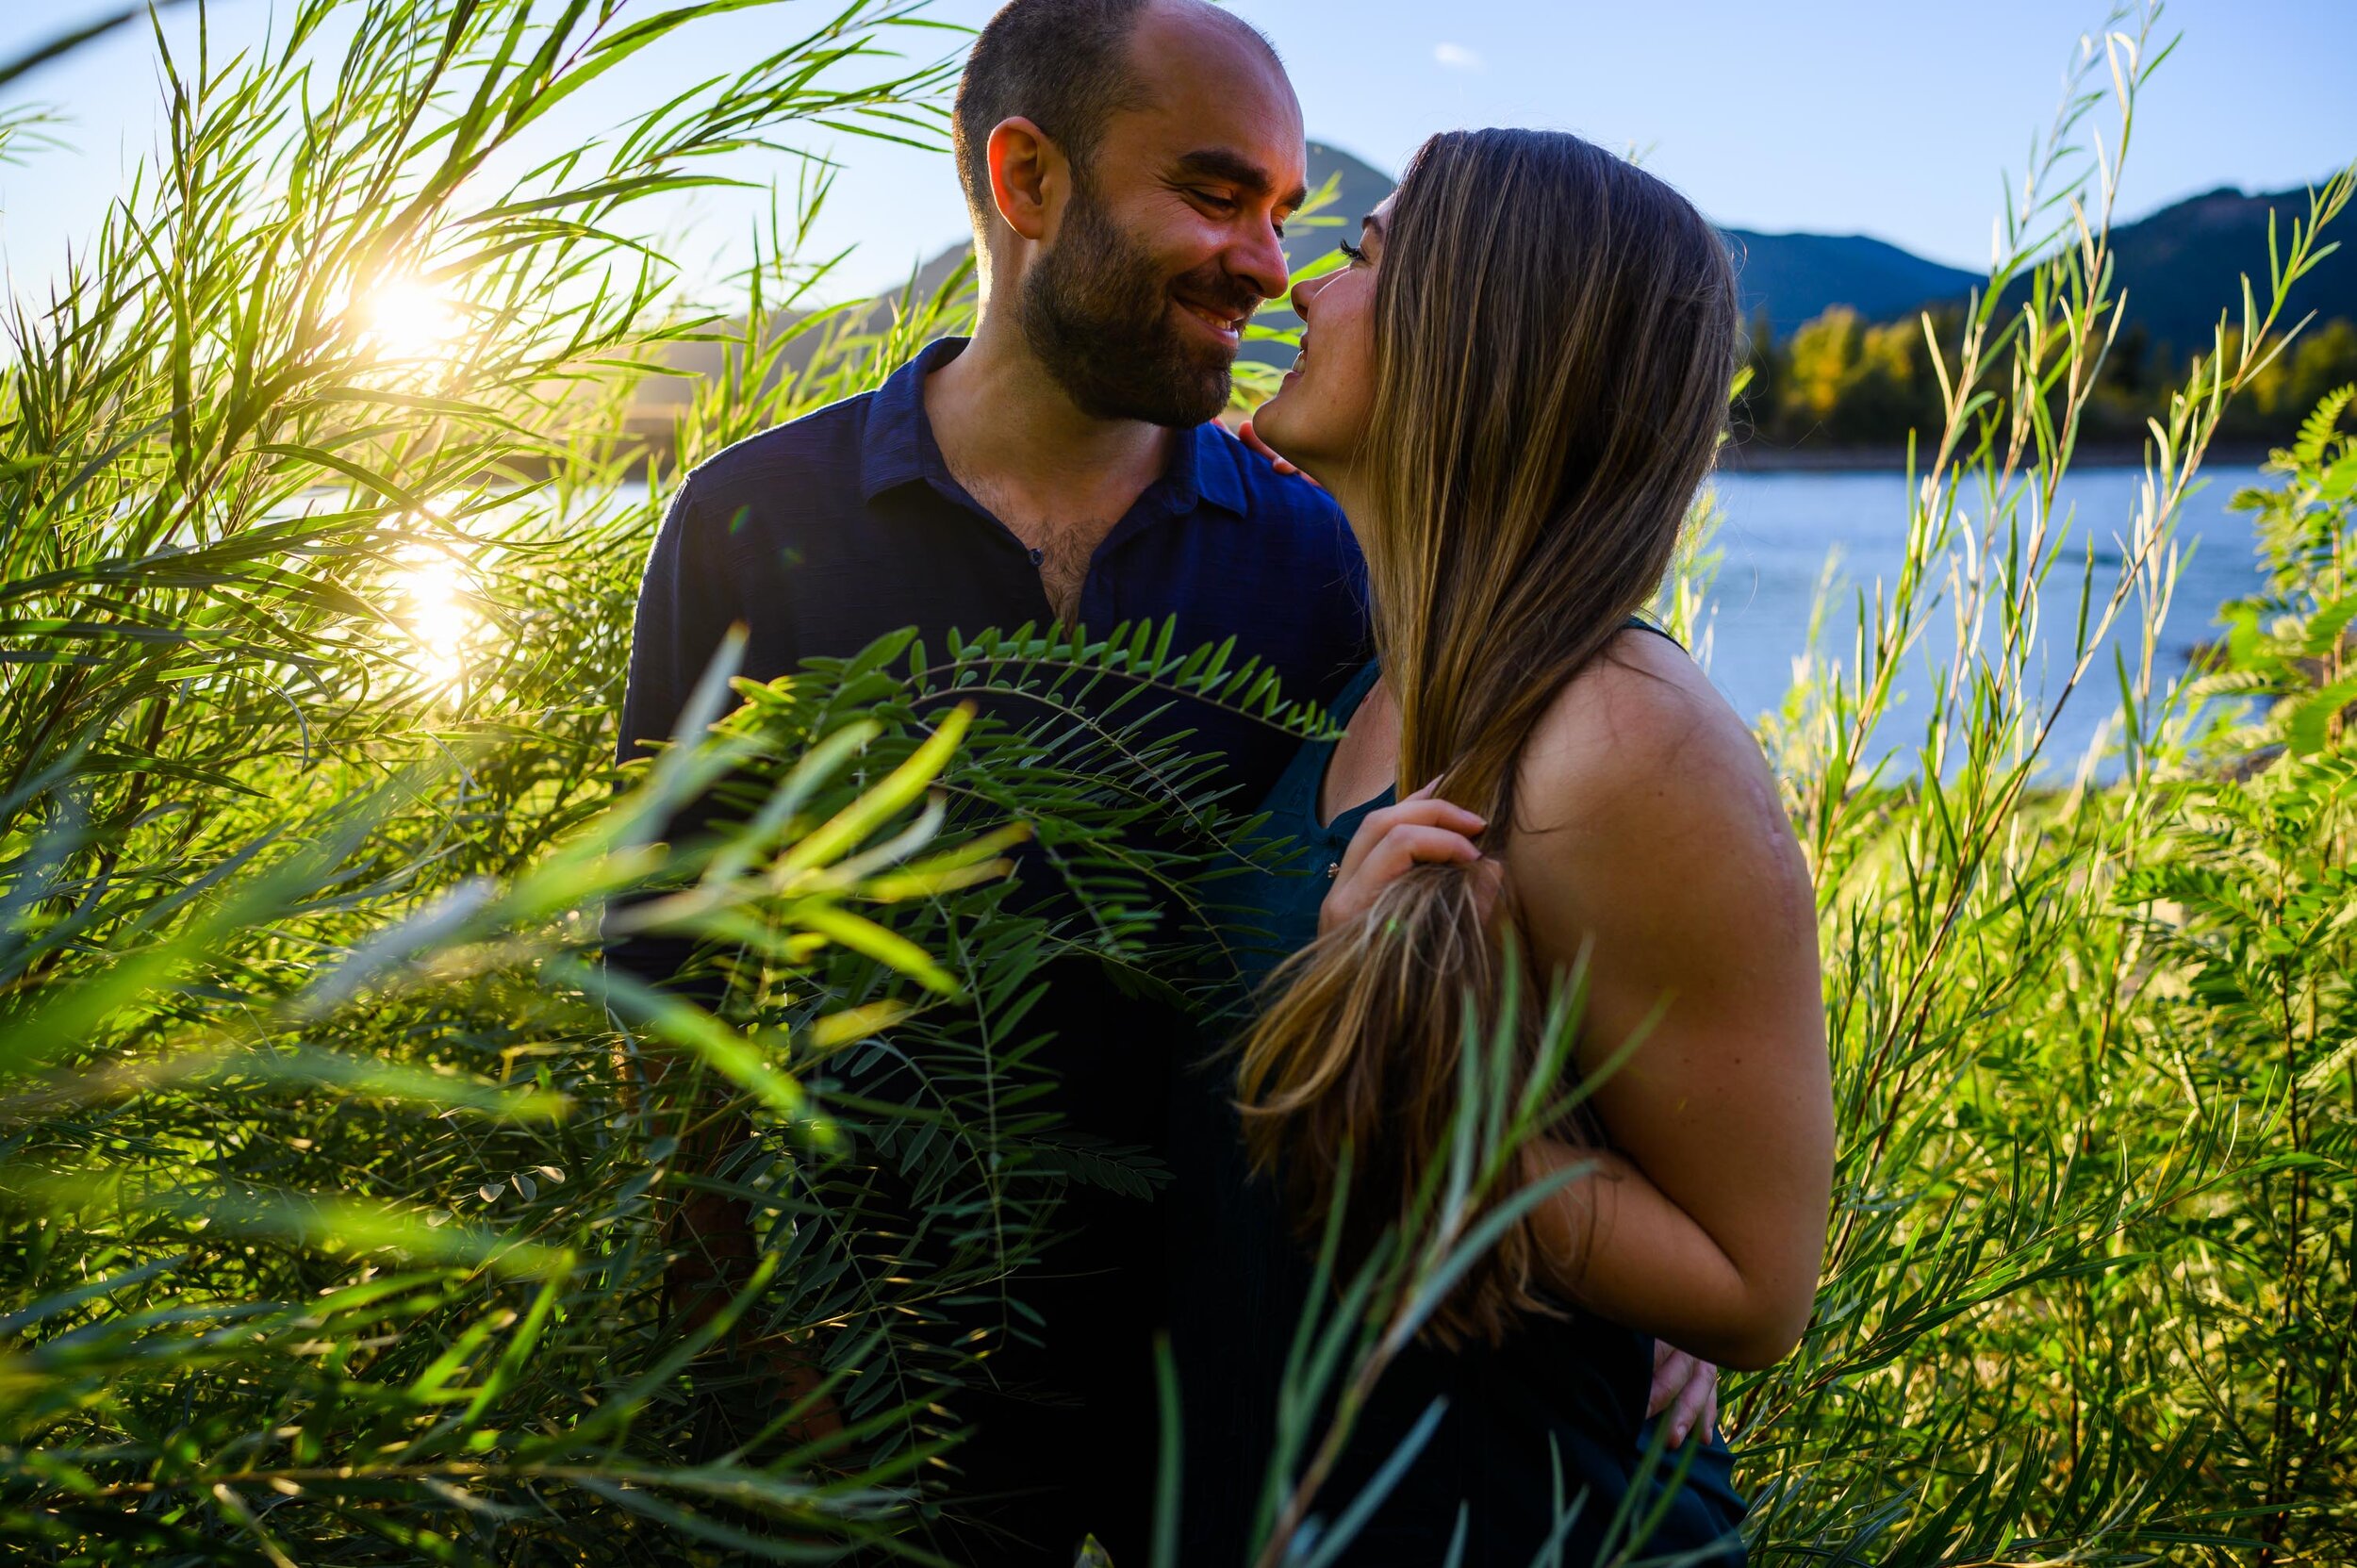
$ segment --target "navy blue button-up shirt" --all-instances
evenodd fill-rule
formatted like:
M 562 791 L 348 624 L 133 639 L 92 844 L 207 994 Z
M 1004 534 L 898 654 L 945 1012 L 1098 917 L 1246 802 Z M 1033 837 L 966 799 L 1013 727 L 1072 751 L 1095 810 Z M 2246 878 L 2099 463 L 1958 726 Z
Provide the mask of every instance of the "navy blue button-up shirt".
M 936 340 L 881 387 L 733 445 L 693 470 L 680 488 L 651 552 L 639 599 L 619 745 L 623 757 L 668 737 L 686 699 L 733 621 L 749 628 L 742 673 L 763 682 L 791 671 L 806 656 L 849 656 L 882 635 L 912 625 L 937 647 L 943 635 L 1054 620 L 1030 552 L 951 477 L 923 409 L 922 378 L 964 349 L 964 338 Z M 1235 637 L 1238 652 L 1275 667 L 1287 696 L 1327 701 L 1369 653 L 1363 564 L 1340 511 L 1322 489 L 1285 476 L 1214 422 L 1180 434 L 1166 472 L 1145 490 L 1095 551 L 1078 603 L 1080 624 L 1102 634 L 1126 621 L 1177 618 L 1176 651 Z M 1295 743 L 1268 726 L 1182 700 L 1158 719 L 1167 733 L 1192 729 L 1186 750 L 1223 759 L 1233 800 L 1249 808 L 1282 771 Z
M 749 628 L 742 673 L 764 682 L 792 671 L 807 656 L 845 656 L 910 625 L 937 647 L 951 629 L 969 634 L 1054 620 L 1030 552 L 951 477 L 924 413 L 923 378 L 964 347 L 950 338 L 931 345 L 880 388 L 735 444 L 695 470 L 681 486 L 651 553 L 639 599 L 619 742 L 624 758 L 670 736 L 685 701 L 733 622 Z M 1081 624 L 1102 634 L 1126 621 L 1176 618 L 1175 650 L 1228 640 L 1277 670 L 1287 695 L 1327 702 L 1369 654 L 1363 564 L 1339 510 L 1323 491 L 1273 467 L 1213 423 L 1179 435 L 1169 465 L 1095 550 L 1079 601 Z M 1156 1208 L 1076 1181 L 1058 1217 L 1080 1249 L 1075 1267 L 1033 1273 L 1022 1286 L 1047 1348 L 1001 1347 L 1001 1378 L 1061 1391 L 1090 1411 L 1150 1411 L 1154 1400 L 1147 1328 L 1162 1314 L 1162 1238 Z M 1070 1444 L 1068 1408 L 1002 1400 L 979 1407 L 986 1441 L 960 1451 L 970 1487 L 1032 1497 L 1039 1520 L 1008 1522 L 1014 1533 L 1066 1540 L 1071 1520 L 1086 1517 L 1113 1542 L 1141 1540 L 1153 1457 L 1151 1421 L 1101 1422 L 1085 1444 Z M 1178 1047 L 1150 1005 L 1126 997 L 1093 965 L 1065 963 L 1028 1027 L 1053 1032 L 1035 1062 L 1055 1074 L 1053 1101 L 1072 1130 L 1113 1146 L 1163 1146 L 1168 1069 Z M 1249 810 L 1265 794 L 1296 749 L 1285 734 L 1200 702 L 1172 701 L 1153 721 L 1189 751 L 1220 760 L 1231 800 Z M 610 959 L 652 980 L 667 980 L 687 954 L 685 943 L 644 937 L 618 944 Z

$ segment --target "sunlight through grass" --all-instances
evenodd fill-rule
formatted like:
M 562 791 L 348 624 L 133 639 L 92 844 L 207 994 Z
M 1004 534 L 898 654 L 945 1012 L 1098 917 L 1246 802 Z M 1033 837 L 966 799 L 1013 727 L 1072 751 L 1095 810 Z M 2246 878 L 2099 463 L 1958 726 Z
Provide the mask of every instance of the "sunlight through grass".
M 470 603 L 474 586 L 461 562 L 437 552 L 420 551 L 407 559 L 390 580 L 396 597 L 394 614 L 412 643 L 407 661 L 426 687 L 437 693 L 458 686 L 466 674 L 470 649 L 481 631 L 481 620 Z
M 363 299 L 360 311 L 367 339 L 387 358 L 399 361 L 433 361 L 443 357 L 464 330 L 464 318 L 441 291 L 417 278 L 395 278 L 375 286 Z

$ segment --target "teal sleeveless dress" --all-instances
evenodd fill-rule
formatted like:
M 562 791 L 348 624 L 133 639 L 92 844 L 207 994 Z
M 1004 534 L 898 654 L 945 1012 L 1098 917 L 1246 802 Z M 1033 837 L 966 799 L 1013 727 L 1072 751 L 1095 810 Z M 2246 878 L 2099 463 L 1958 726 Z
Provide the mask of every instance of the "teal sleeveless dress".
M 1466 1568 L 1529 1568 L 1557 1529 L 1558 1505 L 1587 1494 L 1563 1539 L 1563 1568 L 1586 1568 L 1606 1543 L 1616 1513 L 1645 1514 L 1679 1459 L 1669 1453 L 1642 1477 L 1653 1346 L 1650 1337 L 1575 1310 L 1563 1319 L 1535 1319 L 1505 1345 L 1447 1351 L 1419 1344 L 1388 1370 L 1313 1512 L 1331 1522 L 1440 1398 L 1447 1402 L 1438 1428 L 1340 1560 L 1346 1568 L 1435 1568 L 1446 1561 L 1464 1505 Z M 1181 1562 L 1241 1563 L 1268 1463 L 1275 1396 L 1294 1324 L 1310 1285 L 1307 1259 L 1285 1228 L 1272 1183 L 1248 1174 L 1233 1103 L 1234 1055 L 1221 1050 L 1185 1067 L 1172 1098 L 1171 1329 L 1183 1423 Z M 1330 877 L 1363 817 L 1393 801 L 1392 790 L 1320 824 L 1316 814 L 1332 742 L 1307 743 L 1266 798 L 1264 837 L 1278 853 L 1297 849 L 1286 871 L 1251 868 L 1217 884 L 1213 895 L 1241 971 L 1242 993 L 1228 1038 L 1275 966 L 1312 939 Z M 1721 1438 L 1696 1451 L 1660 1523 L 1635 1553 L 1638 1558 L 1721 1549 L 1691 1560 L 1715 1568 L 1740 1568 L 1745 1554 L 1735 1533 L 1745 1513 Z M 1372 662 L 1335 698 L 1332 717 L 1343 726 L 1378 676 Z

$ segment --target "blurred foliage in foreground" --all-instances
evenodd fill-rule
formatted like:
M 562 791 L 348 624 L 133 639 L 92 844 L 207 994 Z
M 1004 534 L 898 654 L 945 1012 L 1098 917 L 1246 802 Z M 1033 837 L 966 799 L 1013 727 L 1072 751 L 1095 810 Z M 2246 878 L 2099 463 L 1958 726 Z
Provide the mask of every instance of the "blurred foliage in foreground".
M 1188 867 L 1124 848 L 1141 813 L 1218 842 L 1236 823 L 1177 757 L 1143 795 L 1054 720 L 1020 731 L 965 715 L 972 686 L 1187 688 L 1306 729 L 1248 669 L 1138 636 L 1097 642 L 1013 632 L 942 650 L 891 644 L 766 689 L 709 682 L 677 748 L 618 781 L 608 765 L 631 602 L 657 503 L 628 483 L 618 412 L 661 345 L 746 321 L 817 340 L 807 370 L 774 375 L 788 339 L 748 325 L 677 424 L 684 460 L 878 380 L 966 308 L 954 285 L 848 330 L 783 223 L 713 311 L 688 309 L 636 214 L 733 153 L 821 124 L 937 141 L 942 73 L 912 5 L 778 6 L 778 47 L 589 145 L 545 146 L 546 112 L 733 0 L 631 13 L 510 0 L 308 0 L 260 50 L 172 61 L 169 146 L 66 275 L 15 305 L 0 416 L 0 1536 L 41 1561 L 654 1563 L 929 1555 L 934 1518 L 957 1503 L 958 1395 L 985 1345 L 942 1330 L 980 1298 L 1016 1326 L 1037 1238 L 1069 1182 L 1144 1189 L 1151 1162 L 1069 1144 L 1029 1102 L 1023 1019 L 1046 957 L 1084 953 L 1157 984 L 1166 933 L 1147 915 Z M 1843 1144 L 1837 1213 L 1815 1324 L 1792 1359 L 1728 1389 L 1761 1563 L 2349 1560 L 2357 1043 L 2351 1014 L 2352 451 L 2337 392 L 2255 495 L 2273 576 L 2193 685 L 2155 681 L 2180 507 L 2224 418 L 2267 376 L 2289 297 L 2350 188 L 2326 188 L 2222 352 L 2203 358 L 2151 435 L 2136 515 L 2069 523 L 2052 501 L 2106 371 L 2108 167 L 2074 157 L 2100 113 L 2114 149 L 2159 50 L 2151 12 L 2127 11 L 2074 55 L 2071 93 L 2016 195 L 1993 287 L 1941 343 L 1900 578 L 1862 596 L 1761 729 L 1819 879 Z M 663 1309 L 663 1211 L 684 1188 L 719 1185 L 763 1216 L 761 1258 L 730 1312 L 686 1332 Z M 597 911 L 623 892 L 634 918 L 729 946 L 740 985 L 717 1014 L 602 976 L 590 959 Z M 699 1427 L 721 1335 L 807 1346 L 821 1381 L 717 1448 Z M 1358 1388 L 1455 1233 L 1353 1294 L 1318 1342 Z M 672 851 L 655 838 L 669 805 L 727 777 L 750 814 L 733 836 Z M 1030 834 L 1085 899 L 1061 917 L 1008 902 L 1005 857 Z M 2105 756 L 2038 771 L 2060 701 L 2107 703 Z M 942 1075 L 923 1104 L 850 1093 L 882 1061 Z M 717 1167 L 679 1156 L 717 1103 L 751 1129 Z M 1320 1450 L 1314 1390 L 1286 1389 L 1289 1478 Z M 1707 618 L 1706 556 L 1664 594 L 1681 629 Z M 1869 750 L 1905 682 L 1916 744 L 1894 758 Z M 1284 1528 L 1261 1560 L 1310 1561 L 1336 1537 Z M 848 1424 L 816 1436 L 802 1420 L 823 1389 Z M 2118 535 L 2121 564 L 2098 569 L 2085 530 Z M 915 1207 L 871 1206 L 882 1172 Z M 692 1065 L 650 1085 L 649 1054 Z

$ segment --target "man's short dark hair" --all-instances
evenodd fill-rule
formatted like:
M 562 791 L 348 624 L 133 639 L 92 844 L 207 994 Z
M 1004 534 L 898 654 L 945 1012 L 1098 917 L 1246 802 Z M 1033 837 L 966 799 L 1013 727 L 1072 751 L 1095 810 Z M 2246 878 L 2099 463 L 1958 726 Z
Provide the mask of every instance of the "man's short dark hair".
M 969 210 L 980 232 L 995 209 L 986 159 L 989 134 L 1010 117 L 1027 117 L 1056 143 L 1080 173 L 1114 113 L 1143 106 L 1147 91 L 1128 58 L 1129 36 L 1152 0 L 1011 0 L 994 15 L 976 40 L 960 82 L 953 112 L 953 146 Z

